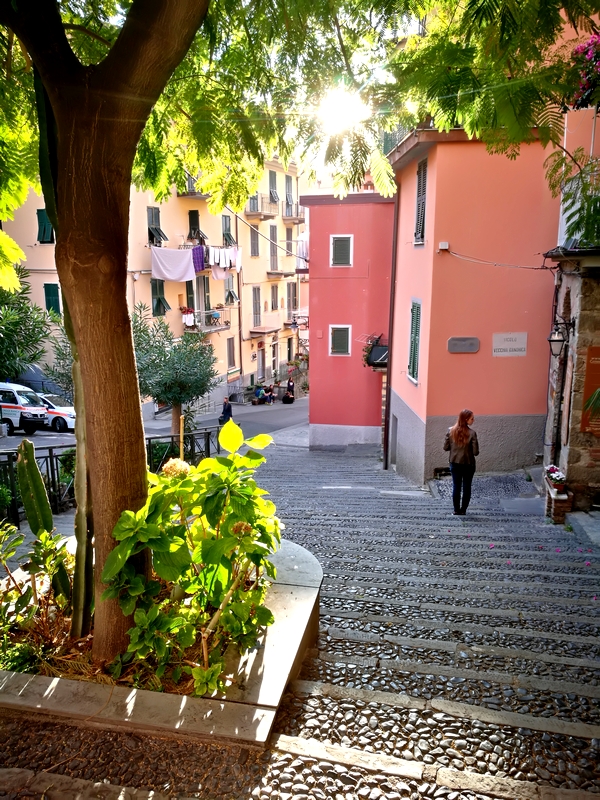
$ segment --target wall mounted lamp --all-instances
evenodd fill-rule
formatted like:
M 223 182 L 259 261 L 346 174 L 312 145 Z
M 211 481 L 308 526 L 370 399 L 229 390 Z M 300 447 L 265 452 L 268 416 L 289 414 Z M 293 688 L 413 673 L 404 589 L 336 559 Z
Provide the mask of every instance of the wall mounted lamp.
M 561 356 L 565 343 L 569 343 L 570 335 L 575 330 L 575 320 L 571 319 L 570 321 L 555 321 L 553 329 L 547 340 L 548 340 L 552 356 L 557 357 Z

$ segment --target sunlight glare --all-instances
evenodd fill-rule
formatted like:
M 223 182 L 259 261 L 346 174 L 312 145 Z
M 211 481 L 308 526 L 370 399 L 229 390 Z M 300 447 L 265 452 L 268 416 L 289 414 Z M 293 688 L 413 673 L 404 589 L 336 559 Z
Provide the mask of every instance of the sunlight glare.
M 323 99 L 318 110 L 318 115 L 325 133 L 330 136 L 349 130 L 365 120 L 370 116 L 371 110 L 362 100 L 358 94 L 340 87 L 330 90 Z

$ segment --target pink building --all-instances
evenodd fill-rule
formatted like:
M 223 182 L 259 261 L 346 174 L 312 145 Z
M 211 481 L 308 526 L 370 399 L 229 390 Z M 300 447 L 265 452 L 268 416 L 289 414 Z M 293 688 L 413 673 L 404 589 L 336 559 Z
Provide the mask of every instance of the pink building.
M 386 464 L 420 483 L 448 464 L 442 445 L 445 432 L 465 406 L 474 410 L 481 447 L 479 470 L 503 471 L 531 464 L 543 454 L 547 401 L 549 350 L 554 277 L 542 254 L 556 243 L 559 213 L 545 181 L 543 163 L 547 154 L 539 144 L 524 146 L 517 160 L 489 155 L 483 143 L 469 140 L 460 129 L 444 135 L 428 128 L 409 133 L 390 154 L 398 185 L 397 227 L 394 233 L 394 202 L 371 192 L 353 193 L 343 200 L 317 195 L 300 198 L 310 209 L 310 355 L 311 359 L 310 444 L 312 448 L 377 443 L 381 438 L 382 393 L 387 396 Z M 385 374 L 364 366 L 364 347 L 372 336 L 390 337 L 389 387 L 383 385 Z M 394 313 L 388 329 L 390 306 Z
M 310 379 L 309 440 L 311 448 L 337 447 L 352 444 L 378 444 L 381 440 L 382 408 L 382 372 L 376 372 L 364 365 L 363 352 L 369 337 L 381 335 L 387 339 L 388 331 L 394 200 L 371 192 L 359 192 L 341 200 L 329 195 L 302 196 L 300 202 L 310 208 Z
M 552 199 L 545 180 L 543 163 L 548 154 L 540 145 L 524 145 L 517 160 L 487 153 L 484 143 L 469 140 L 460 129 L 444 134 L 428 128 L 413 131 L 402 140 L 389 156 L 399 185 L 399 208 L 395 265 L 395 291 L 390 353 L 389 424 L 386 458 L 400 472 L 420 483 L 433 476 L 435 468 L 447 466 L 447 456 L 441 448 L 445 433 L 463 407 L 474 410 L 481 451 L 477 468 L 484 471 L 507 470 L 534 463 L 543 450 L 547 395 L 549 354 L 548 341 L 554 284 L 553 273 L 543 267 L 543 254 L 557 239 L 558 201 Z

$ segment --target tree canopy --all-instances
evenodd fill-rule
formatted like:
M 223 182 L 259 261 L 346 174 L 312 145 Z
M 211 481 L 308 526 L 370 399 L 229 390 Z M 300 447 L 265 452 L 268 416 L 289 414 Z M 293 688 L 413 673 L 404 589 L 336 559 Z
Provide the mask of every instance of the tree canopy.
M 38 306 L 31 303 L 29 296 L 30 286 L 27 280 L 28 273 L 23 267 L 18 267 L 15 274 L 21 285 L 15 292 L 0 288 L 0 363 L 1 367 L 0 380 L 13 380 L 23 371 L 43 357 L 51 321 L 49 314 Z

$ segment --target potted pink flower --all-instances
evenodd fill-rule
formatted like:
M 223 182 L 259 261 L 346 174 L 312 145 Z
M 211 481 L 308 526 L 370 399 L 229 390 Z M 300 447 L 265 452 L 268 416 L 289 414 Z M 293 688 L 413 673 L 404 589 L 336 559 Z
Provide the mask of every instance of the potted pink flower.
M 560 469 L 554 465 L 548 465 L 545 469 L 545 474 L 548 481 L 555 490 L 560 493 L 564 493 L 566 486 L 566 477 Z

